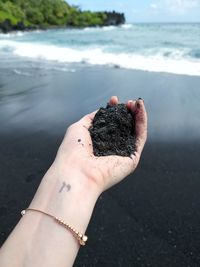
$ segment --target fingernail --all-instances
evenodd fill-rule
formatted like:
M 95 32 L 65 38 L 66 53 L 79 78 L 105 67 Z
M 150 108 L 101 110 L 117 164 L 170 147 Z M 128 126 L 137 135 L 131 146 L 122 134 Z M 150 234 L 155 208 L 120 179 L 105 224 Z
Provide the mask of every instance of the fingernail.
M 134 101 L 130 100 L 129 100 L 127 104 L 132 105 L 130 104 Z
M 139 110 L 141 108 L 141 104 L 138 102 L 139 100 L 144 102 L 144 100 L 143 99 L 139 97 L 137 100 L 137 101 L 136 105 Z

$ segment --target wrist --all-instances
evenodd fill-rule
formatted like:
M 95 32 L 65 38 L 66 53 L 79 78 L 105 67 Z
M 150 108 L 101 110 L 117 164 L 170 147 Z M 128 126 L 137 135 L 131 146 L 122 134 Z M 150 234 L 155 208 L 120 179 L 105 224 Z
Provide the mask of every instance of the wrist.
M 69 167 L 64 167 L 62 171 L 56 164 L 53 164 L 45 175 L 35 195 L 33 200 L 30 205 L 30 207 L 39 209 L 49 213 L 62 219 L 72 225 L 80 231 L 84 232 L 86 229 L 94 207 L 97 200 L 101 192 L 99 191 L 97 186 L 89 181 L 81 171 L 77 169 L 73 169 Z
M 59 183 L 63 185 L 63 183 L 75 186 L 77 190 L 79 190 L 83 193 L 87 193 L 87 195 L 91 195 L 96 196 L 97 199 L 102 192 L 102 191 L 99 186 L 95 181 L 95 179 L 92 179 L 90 175 L 85 173 L 82 167 L 77 164 L 73 163 L 74 164 L 66 163 L 68 164 L 58 162 L 58 163 L 55 161 L 50 168 L 46 176 L 43 178 L 51 183 L 55 183 L 55 180 Z M 69 191 L 71 191 L 72 187 L 71 187 Z M 49 176 L 49 172 L 51 173 Z

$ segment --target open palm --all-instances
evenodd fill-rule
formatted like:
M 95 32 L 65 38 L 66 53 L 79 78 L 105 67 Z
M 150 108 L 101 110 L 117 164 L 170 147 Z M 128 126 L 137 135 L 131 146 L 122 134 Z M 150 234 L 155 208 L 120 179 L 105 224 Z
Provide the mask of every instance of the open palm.
M 88 130 L 96 113 L 96 111 L 85 116 L 80 120 L 69 127 L 62 143 L 59 149 L 57 158 L 62 164 L 70 166 L 70 168 L 74 168 L 79 169 L 90 182 L 96 184 L 101 192 L 102 192 L 120 181 L 136 169 L 147 137 L 147 116 L 143 100 L 139 99 L 137 101 L 131 100 L 127 102 L 127 108 L 134 114 L 135 124 L 136 143 L 135 146 L 136 148 L 134 154 L 130 157 L 114 156 L 116 155 L 98 157 L 94 156 L 93 151 L 92 141 Z M 111 97 L 109 104 L 114 105 L 118 104 L 118 97 Z

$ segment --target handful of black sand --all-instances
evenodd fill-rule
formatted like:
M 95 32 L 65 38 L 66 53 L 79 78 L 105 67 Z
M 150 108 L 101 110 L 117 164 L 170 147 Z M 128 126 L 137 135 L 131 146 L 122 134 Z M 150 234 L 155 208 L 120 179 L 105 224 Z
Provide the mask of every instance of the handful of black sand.
M 126 156 L 130 157 L 134 153 L 135 149 L 135 140 L 134 119 L 134 115 L 127 108 L 125 104 L 119 104 L 114 106 L 110 106 L 109 103 L 106 108 L 100 108 L 94 117 L 92 125 L 89 129 L 90 134 L 92 139 L 94 155 L 97 156 L 104 156 L 113 155 Z

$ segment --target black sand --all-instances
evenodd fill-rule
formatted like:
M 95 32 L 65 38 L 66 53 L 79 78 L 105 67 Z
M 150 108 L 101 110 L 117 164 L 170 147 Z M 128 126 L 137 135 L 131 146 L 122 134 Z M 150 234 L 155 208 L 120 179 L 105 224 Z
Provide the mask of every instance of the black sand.
M 92 141 L 94 154 L 96 156 L 101 156 L 116 155 L 130 157 L 134 153 L 135 149 L 135 140 L 134 119 L 134 115 L 127 108 L 125 104 L 120 104 L 113 106 L 107 105 L 106 109 L 101 107 L 95 115 L 92 125 L 89 129 Z
M 2 244 L 20 217 L 20 211 L 28 205 L 43 175 L 52 161 L 67 126 L 73 121 L 86 113 L 94 110 L 108 101 L 109 95 L 119 95 L 122 102 L 128 99 L 140 97 L 144 98 L 149 115 L 149 138 L 139 166 L 135 173 L 121 183 L 104 193 L 99 199 L 87 232 L 89 237 L 88 245 L 81 249 L 74 266 L 104 267 L 141 267 L 145 266 L 160 267 L 194 267 L 200 265 L 200 224 L 200 173 L 199 169 L 200 141 L 199 92 L 200 78 L 161 74 L 96 68 L 90 69 L 86 68 L 75 73 L 61 73 L 55 72 L 44 75 L 36 70 L 33 78 L 15 75 L 6 69 L 0 72 L 0 207 L 0 238 Z M 78 110 L 76 103 L 80 103 Z

